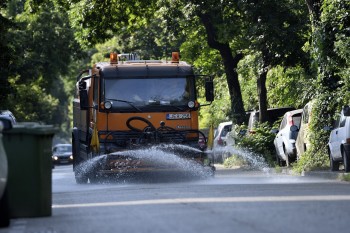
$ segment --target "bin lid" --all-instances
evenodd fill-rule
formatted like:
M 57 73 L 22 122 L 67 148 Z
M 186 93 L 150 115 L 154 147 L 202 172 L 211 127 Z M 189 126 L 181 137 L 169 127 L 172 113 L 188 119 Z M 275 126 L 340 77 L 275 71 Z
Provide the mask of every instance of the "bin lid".
M 41 124 L 37 122 L 18 122 L 17 124 L 13 125 L 13 128 L 3 133 L 8 134 L 12 134 L 12 133 L 16 134 L 19 133 L 26 134 L 45 135 L 51 135 L 56 133 L 57 131 L 58 133 L 58 128 L 54 127 L 53 125 L 49 125 Z

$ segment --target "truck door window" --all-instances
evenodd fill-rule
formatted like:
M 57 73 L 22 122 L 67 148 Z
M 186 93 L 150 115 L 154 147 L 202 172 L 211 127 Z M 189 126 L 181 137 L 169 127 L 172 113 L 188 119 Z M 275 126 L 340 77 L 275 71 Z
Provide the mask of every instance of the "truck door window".
M 99 79 L 96 77 L 94 77 L 93 84 L 93 90 L 94 88 L 93 93 L 93 102 L 94 106 L 98 104 L 98 83 Z

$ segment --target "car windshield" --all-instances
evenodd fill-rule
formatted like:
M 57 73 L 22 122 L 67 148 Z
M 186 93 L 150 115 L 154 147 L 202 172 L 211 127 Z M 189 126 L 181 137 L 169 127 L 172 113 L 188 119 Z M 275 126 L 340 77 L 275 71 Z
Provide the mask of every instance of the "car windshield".
M 231 125 L 227 125 L 227 127 L 226 125 L 222 131 L 221 136 L 222 137 L 226 137 L 227 133 L 231 131 L 232 126 Z
M 72 151 L 72 147 L 71 145 L 67 145 L 65 146 L 60 146 L 56 147 L 54 151 L 57 152 L 62 153 L 66 152 L 70 152 Z
M 180 77 L 175 78 L 128 78 L 112 79 L 106 78 L 104 81 L 104 94 L 105 100 L 111 100 L 114 107 L 127 108 L 136 108 L 154 105 L 158 106 L 165 105 L 182 106 L 188 104 L 189 100 L 193 99 L 194 94 L 193 91 L 190 78 Z

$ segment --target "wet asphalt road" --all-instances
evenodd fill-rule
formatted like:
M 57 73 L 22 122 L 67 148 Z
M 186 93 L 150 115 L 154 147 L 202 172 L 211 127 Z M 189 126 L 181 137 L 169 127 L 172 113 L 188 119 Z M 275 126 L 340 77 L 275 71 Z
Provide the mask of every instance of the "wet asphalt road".
M 218 232 L 277 232 L 349 232 L 350 226 L 350 184 L 343 182 L 314 177 L 302 177 L 258 171 L 226 170 L 218 169 L 216 177 L 208 179 L 193 179 L 188 177 L 170 176 L 163 174 L 157 174 L 141 179 L 133 177 L 102 184 L 93 184 L 79 185 L 75 183 L 72 171 L 72 166 L 57 166 L 53 171 L 53 184 L 52 217 L 12 219 L 10 228 L 1 229 L 0 233 L 27 233 L 100 232 L 148 232 L 152 233 L 161 232 L 195 233 Z

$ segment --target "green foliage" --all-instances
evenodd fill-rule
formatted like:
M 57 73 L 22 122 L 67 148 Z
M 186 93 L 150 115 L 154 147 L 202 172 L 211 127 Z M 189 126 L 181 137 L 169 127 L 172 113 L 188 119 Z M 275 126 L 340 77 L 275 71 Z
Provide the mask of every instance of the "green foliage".
M 66 2 L 65 6 L 69 8 L 69 15 L 70 21 L 75 31 L 75 35 L 81 44 L 87 47 L 90 47 L 97 43 L 101 43 L 111 38 L 121 31 L 126 29 L 129 31 L 133 31 L 146 24 L 148 19 L 153 18 L 155 1 L 149 0 L 89 0 L 74 1 L 69 5 L 69 1 L 63 0 L 61 2 Z
M 333 122 L 334 107 L 336 104 L 334 96 L 335 96 L 335 93 L 328 93 L 326 92 L 318 96 L 313 105 L 311 113 L 311 118 L 309 124 L 309 134 L 310 148 L 303 154 L 295 167 L 295 171 L 299 172 L 312 170 L 316 168 L 323 168 L 329 166 L 328 149 L 329 131 L 324 130 L 324 126 L 331 126 Z
M 250 50 L 261 53 L 264 65 L 263 63 L 262 69 L 266 69 L 266 67 L 279 65 L 292 66 L 306 61 L 306 55 L 302 49 L 307 40 L 308 23 L 304 20 L 307 16 L 307 9 L 302 5 L 303 1 L 301 0 L 296 1 L 282 0 L 265 0 L 261 1 L 247 1 L 249 4 L 240 4 L 245 12 L 246 21 L 250 22 L 249 29 Z
M 13 48 L 8 43 L 13 39 L 8 35 L 8 31 L 15 27 L 14 21 L 7 17 L 6 17 L 4 9 L 7 7 L 7 1 L 2 1 L 0 4 L 0 75 L 0 107 L 5 108 L 7 103 L 6 100 L 6 96 L 12 92 L 10 85 L 7 78 L 9 74 L 9 68 L 12 60 L 14 56 Z
M 272 165 L 274 164 L 275 154 L 275 150 L 273 142 L 276 135 L 271 132 L 272 127 L 267 123 L 260 123 L 256 126 L 255 130 L 255 134 L 249 134 L 248 132 L 246 136 L 239 136 L 235 138 L 236 145 L 238 148 L 242 148 L 247 149 L 252 152 L 256 154 L 261 155 L 264 157 L 268 164 Z M 242 128 L 240 127 L 236 127 L 236 135 L 240 135 L 239 132 Z
M 242 92 L 242 96 L 245 108 L 248 111 L 258 109 L 257 85 L 256 84 L 257 78 L 256 78 L 259 74 L 259 68 L 261 65 L 261 60 L 259 56 L 252 54 L 253 55 L 248 55 L 246 56 L 239 62 L 237 70 L 239 74 L 239 79 L 241 86 Z
M 42 88 L 40 83 L 43 79 L 39 79 L 29 84 L 22 84 L 18 83 L 18 78 L 14 78 L 10 80 L 11 87 L 14 89 L 14 94 L 11 94 L 7 100 L 11 111 L 14 112 L 15 116 L 18 121 L 32 121 L 43 122 L 49 124 L 56 124 L 55 113 L 59 113 L 59 101 L 51 95 L 46 93 L 45 89 Z
M 316 85 L 314 79 L 306 74 L 304 69 L 300 66 L 296 67 L 288 68 L 287 69 L 281 66 L 278 66 L 273 69 L 271 69 L 268 75 L 267 84 L 269 107 L 291 106 L 298 108 L 302 108 L 309 100 L 314 98 Z
M 350 182 L 350 174 L 348 173 L 349 174 L 344 174 L 341 176 L 341 180 L 344 181 Z
M 349 62 L 348 49 L 343 46 L 348 44 L 350 21 L 350 17 L 348 13 L 350 9 L 350 5 L 349 1 L 332 0 L 324 0 L 320 9 L 314 6 L 314 12 L 320 10 L 321 14 L 317 17 L 313 17 L 313 29 L 311 49 L 311 53 L 313 61 L 313 66 L 317 67 L 317 81 L 315 87 L 315 95 L 316 103 L 311 117 L 310 130 L 311 147 L 301 158 L 296 169 L 300 172 L 320 167 L 328 167 L 329 162 L 327 151 L 327 145 L 329 133 L 322 130 L 324 126 L 331 125 L 333 117 L 339 110 L 344 105 L 349 103 Z
M 328 133 L 322 130 L 325 125 L 330 125 L 334 115 L 343 105 L 350 103 L 350 15 L 350 2 L 341 0 L 319 0 L 322 6 L 312 18 L 312 30 L 307 21 L 307 8 L 304 1 L 276 0 L 203 1 L 165 0 L 53 0 L 5 0 L 0 3 L 0 96 L 0 106 L 14 112 L 18 120 L 41 121 L 60 125 L 63 131 L 69 132 L 72 114 L 70 108 L 75 81 L 75 76 L 79 70 L 94 62 L 104 60 L 111 50 L 122 52 L 136 52 L 144 59 L 156 59 L 168 57 L 171 51 L 180 50 L 182 59 L 194 65 L 197 73 L 214 75 L 215 93 L 216 101 L 210 106 L 202 107 L 200 111 L 200 125 L 204 128 L 214 123 L 231 120 L 231 103 L 233 98 L 229 92 L 233 87 L 228 85 L 227 67 L 223 63 L 222 54 L 208 45 L 210 38 L 220 44 L 229 44 L 230 52 L 233 56 L 242 53 L 244 57 L 237 68 L 245 110 L 257 109 L 258 105 L 256 81 L 260 74 L 268 70 L 267 86 L 269 107 L 290 106 L 301 107 L 312 98 L 317 100 L 310 127 L 311 133 L 311 148 L 303 155 L 296 168 L 302 171 L 322 166 L 328 166 L 327 145 Z M 237 139 L 238 144 L 264 156 L 271 164 L 274 157 L 273 137 L 268 126 L 260 125 L 255 134 Z M 202 97 L 204 93 L 203 80 L 198 80 L 198 93 Z M 203 26 L 204 14 L 211 24 L 211 31 Z M 77 41 L 87 49 L 84 53 Z M 306 52 L 310 52 L 310 59 L 305 56 Z M 308 40 L 312 32 L 312 40 Z
M 8 66 L 0 65 L 1 69 L 8 68 L 6 72 L 2 73 L 11 91 L 5 94 L 4 102 L 1 106 L 1 108 L 12 110 L 18 121 L 37 121 L 63 127 L 63 131 L 69 132 L 68 107 L 69 96 L 72 90 L 65 85 L 70 85 L 74 87 L 70 81 L 66 81 L 71 73 L 72 61 L 78 58 L 82 55 L 78 45 L 75 41 L 72 30 L 71 30 L 66 12 L 52 2 L 48 1 L 40 5 L 35 5 L 35 14 L 32 7 L 33 2 L 20 0 L 11 0 L 5 12 L 13 21 L 14 26 L 9 28 L 3 36 L 12 40 L 7 40 L 7 45 L 13 55 L 9 56 Z

